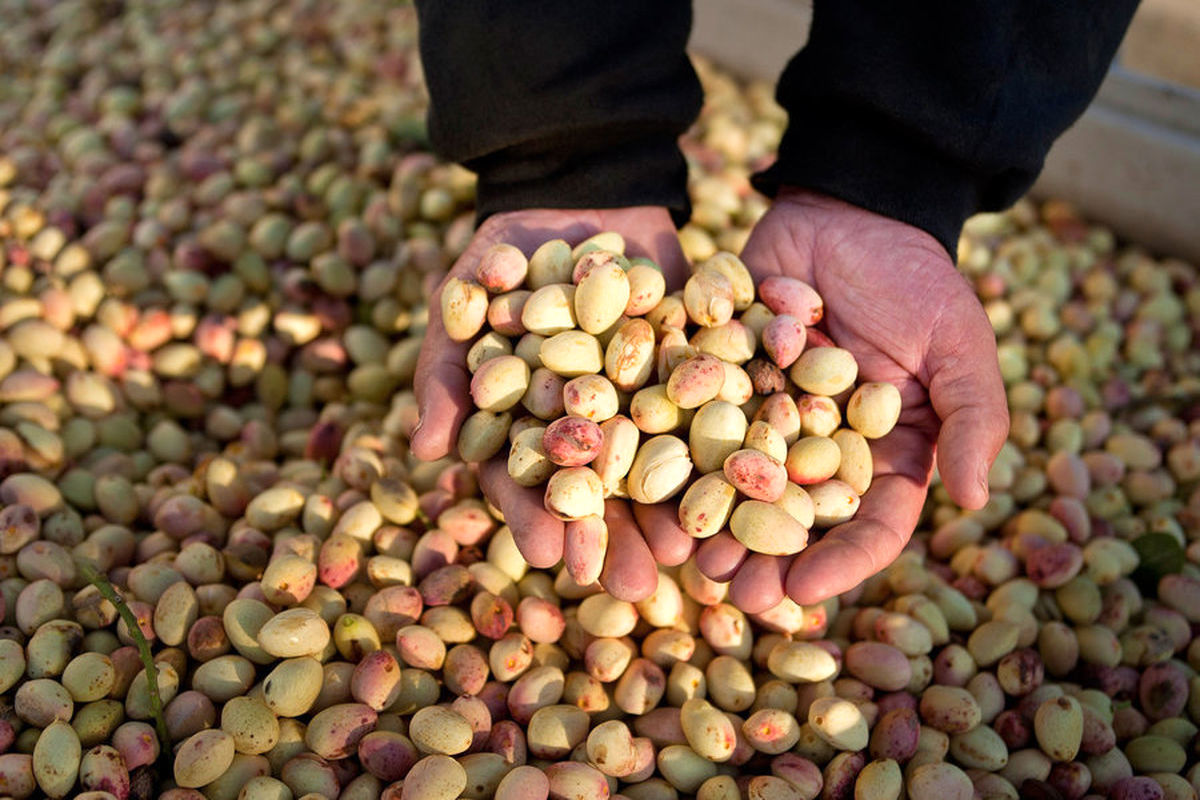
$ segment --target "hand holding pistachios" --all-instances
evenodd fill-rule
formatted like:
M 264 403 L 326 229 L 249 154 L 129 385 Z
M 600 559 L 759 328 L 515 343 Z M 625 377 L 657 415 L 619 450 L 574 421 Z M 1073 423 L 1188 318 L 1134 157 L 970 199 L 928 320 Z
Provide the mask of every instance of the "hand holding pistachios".
M 824 315 L 823 299 L 808 283 L 786 276 L 772 276 L 757 287 L 748 269 L 732 254 L 720 253 L 696 265 L 681 291 L 669 294 L 662 270 L 650 259 L 629 258 L 621 235 L 606 231 L 578 243 L 550 238 L 529 251 L 506 242 L 491 245 L 479 258 L 473 275 L 450 277 L 439 296 L 442 325 L 449 339 L 465 344 L 473 408 L 459 430 L 458 453 L 466 461 L 485 461 L 507 449 L 507 477 L 515 486 L 539 490 L 545 512 L 566 525 L 562 555 L 572 577 L 584 586 L 599 579 L 609 547 L 605 501 L 624 497 L 643 507 L 669 507 L 683 532 L 700 541 L 720 535 L 730 548 L 770 558 L 795 555 L 807 546 L 810 530 L 834 527 L 853 518 L 873 476 L 870 440 L 887 436 L 901 416 L 901 393 L 887 381 L 856 384 L 859 369 L 853 355 L 813 327 Z
M 553 515 L 544 508 L 545 459 L 539 446 L 536 452 L 525 447 L 533 420 L 541 427 L 564 412 L 563 377 L 541 367 L 537 334 L 514 352 L 513 344 L 528 332 L 522 320 L 528 306 L 530 323 L 536 330 L 560 333 L 576 324 L 563 289 L 575 290 L 570 274 L 555 274 L 561 251 L 552 244 L 536 259 L 525 258 L 552 239 L 572 253 L 565 240 L 579 242 L 603 231 L 614 231 L 632 257 L 642 256 L 660 268 L 633 270 L 634 276 L 648 282 L 647 297 L 662 297 L 667 285 L 682 285 L 687 269 L 667 210 L 659 207 L 594 211 L 532 210 L 495 215 L 484 223 L 430 305 L 431 323 L 422 348 L 415 384 L 422 423 L 412 438 L 413 453 L 429 460 L 453 453 L 472 461 L 484 461 L 511 443 L 510 452 L 480 469 L 480 485 L 512 524 L 519 549 L 531 565 L 551 566 L 564 558 L 587 563 L 579 577 L 600 580 L 607 590 L 632 601 L 654 592 L 657 563 L 678 564 L 692 552 L 693 544 L 674 521 L 674 510 L 650 506 L 630 509 L 621 503 L 597 504 L 594 497 L 555 492 L 566 503 L 585 503 L 599 520 L 579 521 Z M 575 352 L 570 337 L 561 337 L 546 355 L 552 365 L 567 374 L 574 358 L 596 358 L 595 351 Z M 560 424 L 559 457 L 570 461 L 582 445 L 571 441 L 570 432 L 586 437 L 589 431 Z M 586 390 L 572 393 L 572 409 L 616 400 L 611 398 L 588 398 Z M 505 394 L 519 384 L 528 386 L 519 398 Z M 603 529 L 613 546 L 606 548 L 595 538 Z M 486 411 L 469 417 L 479 402 Z M 582 390 L 587 381 L 580 381 L 572 389 Z M 486 323 L 487 333 L 475 337 Z
M 953 501 L 967 508 L 980 508 L 987 500 L 986 475 L 1008 431 L 1006 400 L 998 368 L 994 334 L 978 301 L 936 240 L 915 228 L 811 192 L 785 191 L 758 223 L 742 254 L 763 293 L 776 281 L 797 280 L 812 286 L 824 300 L 823 328 L 858 364 L 858 380 L 866 386 L 886 385 L 898 388 L 903 407 L 896 429 L 885 437 L 871 439 L 872 487 L 852 520 L 835 527 L 795 559 L 750 553 L 719 540 L 704 544 L 697 556 L 710 573 L 732 581 L 733 602 L 751 612 L 774 605 L 785 593 L 801 604 L 814 603 L 849 589 L 885 567 L 900 553 L 916 525 L 931 477 L 935 453 L 941 478 Z M 865 426 L 852 401 L 845 413 L 852 428 L 868 437 L 880 431 Z M 847 441 L 835 434 L 846 462 Z

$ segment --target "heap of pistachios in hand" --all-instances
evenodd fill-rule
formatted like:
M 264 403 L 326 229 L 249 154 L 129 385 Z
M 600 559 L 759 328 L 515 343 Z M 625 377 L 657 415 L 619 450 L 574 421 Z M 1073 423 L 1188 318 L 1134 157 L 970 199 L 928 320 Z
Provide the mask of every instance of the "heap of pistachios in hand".
M 900 391 L 886 382 L 855 384 L 859 372 L 854 357 L 812 326 L 823 318 L 823 301 L 812 287 L 794 278 L 773 276 L 756 286 L 746 266 L 732 253 L 719 252 L 697 265 L 682 290 L 668 295 L 663 273 L 649 260 L 626 258 L 621 236 L 603 232 L 572 248 L 562 240 L 547 241 L 528 257 L 513 245 L 495 245 L 484 254 L 472 278 L 450 278 L 440 295 L 443 325 L 454 341 L 474 340 L 468 355 L 475 412 L 460 431 L 459 454 L 469 462 L 493 457 L 511 440 L 508 472 L 520 486 L 546 485 L 545 508 L 559 519 L 597 533 L 581 537 L 597 546 L 567 564 L 581 563 L 576 579 L 594 581 L 603 562 L 604 499 L 621 496 L 645 504 L 677 502 L 681 527 L 696 538 L 712 537 L 726 527 L 749 551 L 786 556 L 803 550 L 812 527 L 826 528 L 852 519 L 872 477 L 869 441 L 889 434 L 900 416 Z

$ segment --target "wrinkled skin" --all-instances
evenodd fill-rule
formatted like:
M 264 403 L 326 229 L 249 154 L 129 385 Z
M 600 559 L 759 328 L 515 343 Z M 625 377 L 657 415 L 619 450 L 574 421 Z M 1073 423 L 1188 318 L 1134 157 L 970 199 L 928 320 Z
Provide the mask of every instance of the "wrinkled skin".
M 852 588 L 890 563 L 905 546 L 917 522 L 936 462 L 950 497 L 965 508 L 980 508 L 987 500 L 987 472 L 1008 431 L 1006 400 L 998 368 L 993 332 L 976 297 L 937 241 L 919 229 L 816 193 L 785 188 L 753 232 L 741 257 L 758 279 L 781 273 L 810 283 L 824 298 L 825 316 L 821 326 L 839 345 L 852 351 L 860 365 L 859 381 L 890 381 L 899 387 L 905 408 L 895 431 L 872 444 L 876 475 L 856 518 L 831 530 L 796 557 L 749 554 L 730 536 L 722 534 L 705 541 L 698 554 L 698 566 L 716 580 L 731 580 L 731 600 L 749 614 L 766 610 L 787 594 L 800 604 L 812 604 Z M 626 237 L 629 255 L 647 255 L 664 267 L 669 290 L 681 286 L 688 272 L 666 209 L 646 207 L 595 211 L 531 210 L 495 215 L 485 222 L 450 274 L 461 277 L 472 274 L 482 252 L 496 242 L 507 241 L 530 253 L 541 241 L 558 236 L 573 244 L 601 230 L 616 230 Z M 690 556 L 695 542 L 679 528 L 672 504 L 651 507 L 610 500 L 606 505 L 611 546 L 600 582 L 614 595 L 632 601 L 649 595 L 656 586 L 655 562 L 677 565 Z M 471 409 L 465 358 L 469 344 L 451 342 L 441 329 L 437 303 L 432 303 L 429 329 L 418 366 L 416 388 L 422 424 L 411 441 L 414 453 L 427 460 L 452 452 L 458 428 Z M 496 460 L 481 467 L 481 486 L 505 514 L 523 555 L 535 567 L 552 566 L 562 556 L 564 525 L 542 510 L 542 490 L 521 488 L 509 479 L 504 461 Z

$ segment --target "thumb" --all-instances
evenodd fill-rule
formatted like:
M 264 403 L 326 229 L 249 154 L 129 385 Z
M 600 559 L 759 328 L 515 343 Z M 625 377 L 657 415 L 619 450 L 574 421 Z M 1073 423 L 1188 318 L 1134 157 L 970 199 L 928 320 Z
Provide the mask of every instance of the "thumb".
M 414 378 L 414 389 L 418 406 L 419 422 L 412 435 L 410 446 L 413 454 L 422 460 L 437 460 L 453 452 L 456 448 L 458 431 L 471 409 L 469 390 L 471 377 L 466 367 L 468 343 L 451 341 L 442 324 L 439 302 L 430 302 L 429 322 L 419 355 Z
M 1009 421 L 1005 391 L 999 368 L 993 331 L 982 309 L 972 296 L 969 301 L 951 304 L 934 330 L 927 360 L 929 379 L 928 386 L 931 405 L 941 420 L 937 446 L 938 465 L 941 478 L 952 499 L 967 509 L 981 508 L 988 500 L 987 478 L 990 467 L 1008 435 Z

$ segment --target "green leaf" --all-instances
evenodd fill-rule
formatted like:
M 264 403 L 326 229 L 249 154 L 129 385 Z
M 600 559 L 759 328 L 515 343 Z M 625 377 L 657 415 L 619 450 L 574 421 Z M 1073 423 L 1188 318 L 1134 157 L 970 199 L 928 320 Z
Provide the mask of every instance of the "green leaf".
M 1185 551 L 1176 538 L 1167 533 L 1157 532 L 1143 535 L 1134 540 L 1132 544 L 1139 557 L 1139 565 L 1132 577 L 1143 593 L 1151 596 L 1156 595 L 1158 581 L 1165 575 L 1180 572 L 1186 561 Z

